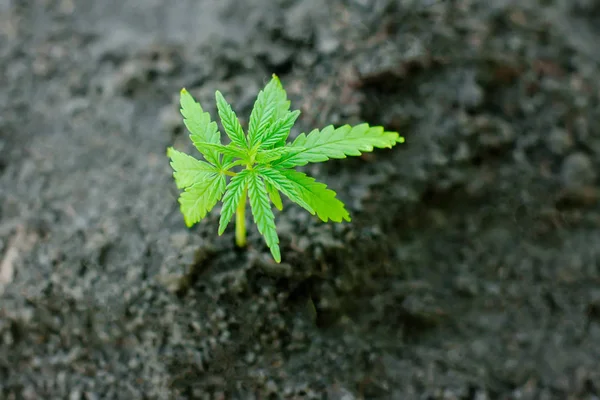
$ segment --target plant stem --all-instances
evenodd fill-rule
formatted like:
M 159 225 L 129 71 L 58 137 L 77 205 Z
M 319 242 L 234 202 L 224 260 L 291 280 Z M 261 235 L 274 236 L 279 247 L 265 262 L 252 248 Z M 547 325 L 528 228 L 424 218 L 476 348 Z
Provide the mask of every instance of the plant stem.
M 244 247 L 246 244 L 246 226 L 245 213 L 246 205 L 247 189 L 244 189 L 244 194 L 237 207 L 236 214 L 236 230 L 235 234 L 236 244 L 239 247 Z

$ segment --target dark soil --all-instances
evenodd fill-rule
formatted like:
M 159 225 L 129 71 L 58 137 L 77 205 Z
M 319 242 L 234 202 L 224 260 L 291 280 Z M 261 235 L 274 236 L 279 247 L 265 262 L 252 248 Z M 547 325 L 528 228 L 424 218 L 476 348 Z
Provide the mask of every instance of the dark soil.
M 600 395 L 600 126 L 600 2 L 589 0 L 486 1 L 482 0 L 340 0 L 322 1 L 0 0 L 0 399 L 474 399 L 598 399 Z M 303 112 L 293 136 L 314 127 L 365 121 L 400 131 L 407 143 L 360 157 L 315 165 L 305 170 L 337 191 L 354 218 L 351 224 L 324 224 L 289 203 L 277 217 L 284 263 L 274 266 L 260 236 L 251 228 L 249 249 L 235 249 L 232 229 L 217 237 L 218 209 L 191 230 L 186 229 L 177 205 L 177 193 L 165 153 L 170 144 L 194 154 L 177 112 L 178 92 L 184 86 L 214 113 L 214 90 L 221 89 L 241 116 L 248 116 L 254 97 L 273 72 L 279 74 L 296 107 Z

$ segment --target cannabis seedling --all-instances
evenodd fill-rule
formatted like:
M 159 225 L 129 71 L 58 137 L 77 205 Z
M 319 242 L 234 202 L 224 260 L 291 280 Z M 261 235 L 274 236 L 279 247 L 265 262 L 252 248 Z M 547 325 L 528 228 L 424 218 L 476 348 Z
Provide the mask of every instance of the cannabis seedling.
M 330 125 L 320 131 L 316 129 L 308 134 L 300 134 L 292 143 L 286 143 L 290 131 L 299 115 L 299 111 L 290 111 L 290 102 L 277 76 L 273 75 L 272 79 L 258 95 L 249 119 L 248 131 L 246 135 L 235 113 L 220 92 L 216 90 L 216 102 L 222 125 L 231 142 L 226 145 L 221 144 L 221 136 L 217 125 L 185 89 L 181 90 L 180 99 L 181 111 L 192 142 L 205 159 L 204 162 L 169 147 L 167 154 L 170 158 L 177 187 L 184 190 L 179 197 L 180 208 L 187 226 L 191 226 L 203 219 L 219 200 L 223 201 L 218 231 L 219 235 L 223 234 L 233 215 L 236 214 L 236 244 L 241 247 L 246 244 L 246 198 L 250 203 L 251 211 L 259 232 L 263 235 L 275 261 L 279 263 L 281 259 L 279 244 L 271 203 L 278 209 L 282 211 L 282 202 L 279 192 L 323 221 L 350 221 L 350 217 L 342 202 L 336 198 L 336 193 L 314 179 L 291 168 L 310 163 L 361 155 L 361 152 L 371 152 L 375 148 L 389 148 L 405 140 L 395 132 L 389 132 L 380 127 L 371 127 L 365 123 L 353 127 L 346 125 L 336 128 Z

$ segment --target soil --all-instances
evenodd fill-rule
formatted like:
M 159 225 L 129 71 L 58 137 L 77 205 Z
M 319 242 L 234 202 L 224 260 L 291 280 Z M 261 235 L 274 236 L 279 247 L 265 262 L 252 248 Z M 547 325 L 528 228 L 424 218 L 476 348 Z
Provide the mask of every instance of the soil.
M 591 0 L 463 1 L 418 0 L 236 1 L 0 0 L 0 399 L 474 399 L 599 399 L 600 395 L 600 127 L 600 3 Z M 314 165 L 303 169 L 336 190 L 354 218 L 351 223 L 325 224 L 289 203 L 276 215 L 284 263 L 274 265 L 259 234 L 251 227 L 248 249 L 235 249 L 232 229 L 218 237 L 218 208 L 203 222 L 187 230 L 178 208 L 176 190 L 165 151 L 171 144 L 194 155 L 177 110 L 178 91 L 184 86 L 214 115 L 214 90 L 221 89 L 240 116 L 248 117 L 256 93 L 274 72 L 279 75 L 301 117 L 291 136 L 316 127 L 365 121 L 401 132 L 407 143 L 359 157 Z

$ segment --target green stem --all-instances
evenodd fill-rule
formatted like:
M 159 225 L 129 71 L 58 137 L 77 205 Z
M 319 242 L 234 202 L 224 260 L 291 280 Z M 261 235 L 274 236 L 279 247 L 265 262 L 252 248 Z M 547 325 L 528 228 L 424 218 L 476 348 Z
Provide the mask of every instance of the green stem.
M 246 246 L 246 226 L 245 213 L 246 205 L 247 189 L 244 189 L 244 194 L 242 198 L 237 207 L 236 214 L 236 244 L 238 247 L 242 247 Z

